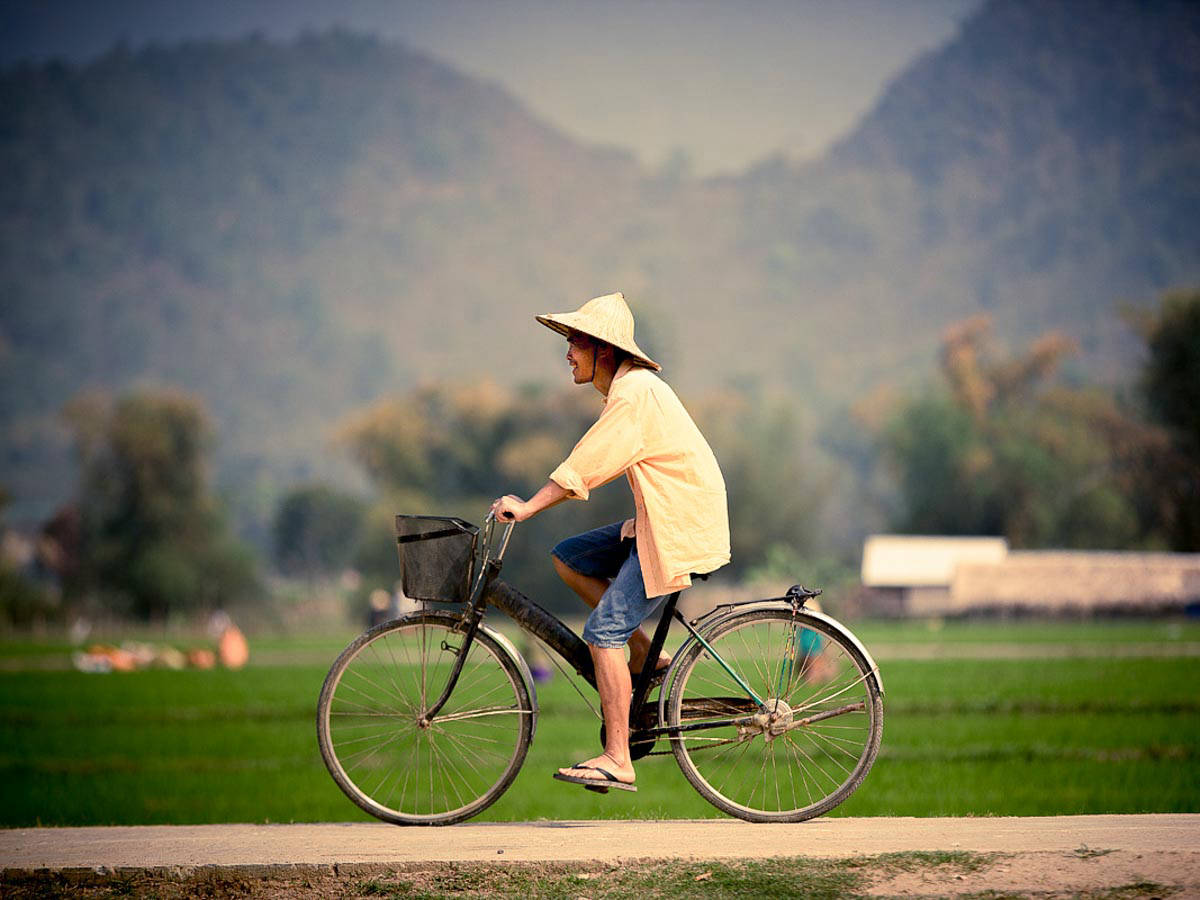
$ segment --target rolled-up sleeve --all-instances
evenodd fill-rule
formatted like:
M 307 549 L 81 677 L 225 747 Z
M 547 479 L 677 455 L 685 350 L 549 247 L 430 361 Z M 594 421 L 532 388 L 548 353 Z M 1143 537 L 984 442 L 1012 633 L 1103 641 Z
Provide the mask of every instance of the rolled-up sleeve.
M 587 500 L 592 489 L 599 487 L 620 476 L 632 465 L 639 460 L 644 452 L 645 439 L 633 405 L 625 398 L 610 397 L 602 414 L 580 440 L 566 460 L 548 476 L 577 499 Z

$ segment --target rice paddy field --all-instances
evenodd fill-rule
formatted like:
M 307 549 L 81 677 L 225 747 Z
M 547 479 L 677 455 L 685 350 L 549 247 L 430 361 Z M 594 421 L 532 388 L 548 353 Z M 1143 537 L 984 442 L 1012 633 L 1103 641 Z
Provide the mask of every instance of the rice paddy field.
M 883 745 L 878 761 L 861 789 L 831 815 L 1029 815 L 1200 811 L 1200 621 L 1119 621 L 1085 622 L 883 622 L 852 625 L 879 662 L 886 690 Z M 315 704 L 326 670 L 353 633 L 251 640 L 251 664 L 239 671 L 146 669 L 127 673 L 88 674 L 71 668 L 71 647 L 63 641 L 0 639 L 0 824 L 7 826 L 241 822 L 361 821 L 369 819 L 343 796 L 323 767 L 315 739 Z M 541 712 L 533 748 L 513 787 L 478 820 L 614 818 L 696 818 L 723 815 L 693 792 L 670 755 L 648 757 L 638 764 L 639 793 L 599 795 L 551 780 L 553 769 L 596 753 L 599 722 L 561 673 L 538 685 Z

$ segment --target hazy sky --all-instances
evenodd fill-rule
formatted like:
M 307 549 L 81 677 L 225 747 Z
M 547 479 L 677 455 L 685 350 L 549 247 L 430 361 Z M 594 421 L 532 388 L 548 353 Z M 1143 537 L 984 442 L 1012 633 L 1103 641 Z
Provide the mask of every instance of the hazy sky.
M 537 114 L 576 138 L 631 148 L 648 165 L 660 164 L 677 147 L 687 152 L 699 174 L 738 170 L 779 150 L 801 159 L 819 152 L 848 130 L 870 107 L 887 81 L 920 55 L 948 40 L 981 0 L 460 0 L 35 0 L 0 0 L 0 62 L 61 56 L 80 61 L 100 54 L 122 37 L 133 45 L 198 37 L 234 37 L 257 31 L 281 38 L 338 24 L 400 40 L 473 74 L 501 83 Z

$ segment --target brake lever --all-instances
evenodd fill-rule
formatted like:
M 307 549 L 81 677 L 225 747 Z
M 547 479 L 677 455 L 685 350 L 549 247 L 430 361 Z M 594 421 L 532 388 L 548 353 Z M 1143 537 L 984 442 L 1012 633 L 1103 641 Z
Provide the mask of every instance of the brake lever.
M 490 543 L 493 525 L 497 522 L 503 523 L 506 527 L 496 554 L 492 559 L 496 562 L 502 561 L 517 521 L 515 518 L 498 518 L 493 511 L 489 511 L 484 521 L 484 540 Z
M 497 560 L 502 561 L 504 556 L 510 539 L 517 523 L 515 519 L 507 524 L 507 527 L 501 541 L 497 556 Z

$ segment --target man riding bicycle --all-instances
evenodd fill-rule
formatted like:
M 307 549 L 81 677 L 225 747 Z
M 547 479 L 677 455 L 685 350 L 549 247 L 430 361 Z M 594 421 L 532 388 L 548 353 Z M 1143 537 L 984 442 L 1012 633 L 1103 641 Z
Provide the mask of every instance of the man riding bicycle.
M 646 660 L 650 639 L 639 626 L 664 596 L 691 585 L 691 575 L 712 572 L 730 561 L 728 517 L 724 481 L 712 450 L 671 388 L 653 373 L 662 370 L 634 341 L 634 319 L 621 293 L 594 298 L 574 312 L 536 316 L 538 321 L 568 338 L 567 356 L 576 384 L 590 384 L 606 398 L 603 412 L 541 489 L 527 501 L 511 494 L 496 500 L 491 507 L 498 520 L 523 521 L 567 499 L 587 500 L 591 490 L 625 474 L 634 496 L 635 517 L 562 540 L 551 553 L 558 575 L 593 609 L 582 633 L 592 655 L 605 725 L 605 747 L 602 755 L 558 770 L 554 777 L 571 783 L 637 790 L 629 747 L 629 717 L 633 675 L 648 664 L 663 670 L 670 659 Z

